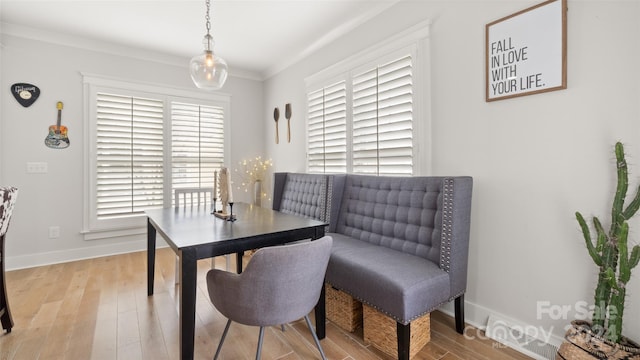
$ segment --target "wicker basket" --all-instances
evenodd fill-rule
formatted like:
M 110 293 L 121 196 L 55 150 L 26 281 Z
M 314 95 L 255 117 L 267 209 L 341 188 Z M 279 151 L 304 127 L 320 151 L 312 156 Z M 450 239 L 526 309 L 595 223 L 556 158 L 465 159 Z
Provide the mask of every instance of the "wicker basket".
M 327 318 L 346 331 L 353 332 L 358 328 L 362 326 L 363 319 L 362 304 L 353 298 L 348 294 L 335 288 L 327 283 L 325 284 L 326 314 Z
M 398 354 L 397 345 L 397 325 L 396 321 L 365 304 L 363 307 L 363 321 L 364 325 L 363 334 L 365 342 L 370 343 L 377 349 L 395 358 Z M 414 320 L 410 324 L 410 358 L 413 358 L 430 340 L 430 314 L 428 313 Z
M 623 344 L 615 344 L 593 333 L 588 322 L 579 320 L 574 320 L 565 335 L 565 340 L 561 345 L 556 356 L 556 360 L 593 360 L 597 359 L 616 360 L 640 360 L 640 346 L 626 338 L 623 338 Z

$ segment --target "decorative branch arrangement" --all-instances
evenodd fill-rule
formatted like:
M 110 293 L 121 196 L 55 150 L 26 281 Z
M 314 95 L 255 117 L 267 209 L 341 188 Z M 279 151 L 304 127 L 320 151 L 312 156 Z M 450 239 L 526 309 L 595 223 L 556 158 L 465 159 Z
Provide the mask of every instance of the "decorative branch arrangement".
M 267 199 L 267 193 L 264 189 L 268 188 L 266 184 L 269 178 L 270 170 L 273 165 L 273 161 L 271 159 L 267 160 L 263 160 L 261 156 L 249 159 L 245 159 L 239 162 L 239 167 L 234 170 L 238 177 L 237 189 L 246 193 L 254 190 L 257 182 L 261 183 L 260 190 L 258 195 L 260 199 Z M 255 198 L 253 202 L 257 202 Z

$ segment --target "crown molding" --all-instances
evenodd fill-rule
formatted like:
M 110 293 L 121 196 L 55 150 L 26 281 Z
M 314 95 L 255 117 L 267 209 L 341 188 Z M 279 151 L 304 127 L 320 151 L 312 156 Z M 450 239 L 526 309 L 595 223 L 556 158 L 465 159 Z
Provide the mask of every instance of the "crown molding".
M 4 22 L 0 22 L 0 35 L 5 35 L 48 43 L 118 56 L 126 57 L 139 60 L 150 61 L 167 65 L 188 68 L 190 58 L 151 50 L 126 46 L 101 40 L 91 39 L 80 36 L 54 32 L 36 28 Z M 233 77 L 257 81 L 263 81 L 264 79 L 260 74 L 251 71 L 231 68 L 228 74 Z
M 334 29 L 310 44 L 298 54 L 289 58 L 287 60 L 269 68 L 263 74 L 263 79 L 266 80 L 274 76 L 280 72 L 308 57 L 322 48 L 350 32 L 356 28 L 382 13 L 402 0 L 391 0 L 379 2 L 365 13 L 339 26 Z

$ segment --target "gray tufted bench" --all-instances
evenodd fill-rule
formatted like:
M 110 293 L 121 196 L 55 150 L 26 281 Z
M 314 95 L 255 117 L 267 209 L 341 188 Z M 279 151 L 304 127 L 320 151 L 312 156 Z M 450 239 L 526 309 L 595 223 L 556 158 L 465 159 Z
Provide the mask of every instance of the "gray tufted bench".
M 410 350 L 411 322 L 447 302 L 455 300 L 456 330 L 462 334 L 464 326 L 464 295 L 466 287 L 472 184 L 472 177 L 386 177 L 355 175 L 331 175 L 288 173 L 275 173 L 274 178 L 274 194 L 273 209 L 328 222 L 327 235 L 334 237 L 332 252 L 326 275 L 328 283 L 395 320 L 397 325 L 398 359 L 409 359 Z
M 333 247 L 325 281 L 394 319 L 397 323 L 398 359 L 409 359 L 410 333 L 412 321 L 448 302 L 455 299 L 456 330 L 461 334 L 464 327 L 464 295 L 466 287 L 472 184 L 472 177 L 386 177 L 351 175 L 335 175 L 330 177 L 332 191 L 330 197 L 330 223 L 328 235 L 333 237 Z
M 273 198 L 272 209 L 286 213 L 307 217 L 322 221 L 327 221 L 328 215 L 327 199 L 329 179 L 327 175 L 294 173 L 285 173 L 282 172 L 274 174 L 274 194 Z

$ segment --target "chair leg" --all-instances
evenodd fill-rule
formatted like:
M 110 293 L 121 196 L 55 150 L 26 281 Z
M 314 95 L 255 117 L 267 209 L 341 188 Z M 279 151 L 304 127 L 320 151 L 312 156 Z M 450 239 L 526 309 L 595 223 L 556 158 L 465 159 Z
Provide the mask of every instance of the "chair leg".
M 6 330 L 7 333 L 11 333 L 13 325 L 13 320 L 10 311 L 6 291 L 6 287 L 4 283 L 4 273 L 0 277 L 0 321 L 1 325 L 0 329 Z
M 262 325 L 260 328 L 258 343 L 256 355 L 256 360 L 260 360 L 261 356 L 262 345 L 264 336 L 264 328 Z
M 5 259 L 4 240 L 5 236 L 3 234 L 0 238 L 0 272 L 1 270 L 0 279 L 0 321 L 2 326 L 0 329 L 4 329 L 7 333 L 11 333 L 13 325 L 13 320 L 10 312 L 6 287 L 5 268 Z
M 405 325 L 397 321 L 397 342 L 398 356 L 398 360 L 409 360 L 410 348 L 410 323 Z
M 461 295 L 455 299 L 455 318 L 456 330 L 459 334 L 463 334 L 465 325 L 464 304 L 464 294 Z
M 228 319 L 220 341 L 218 347 L 214 356 L 214 360 L 216 360 L 218 357 L 222 347 L 224 341 L 228 332 L 231 322 L 231 321 L 232 320 Z
M 307 314 L 304 318 L 311 333 L 313 337 L 315 343 L 320 353 L 322 360 L 326 360 L 326 357 L 324 353 L 318 338 L 312 325 L 308 316 Z

